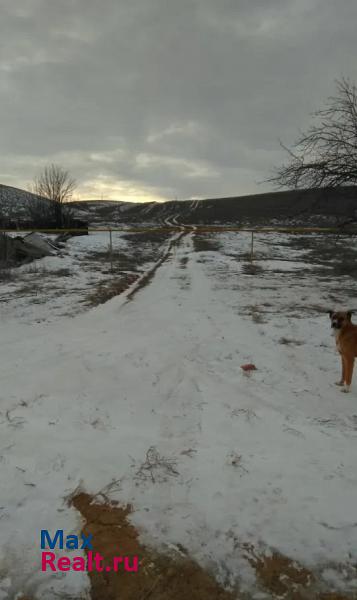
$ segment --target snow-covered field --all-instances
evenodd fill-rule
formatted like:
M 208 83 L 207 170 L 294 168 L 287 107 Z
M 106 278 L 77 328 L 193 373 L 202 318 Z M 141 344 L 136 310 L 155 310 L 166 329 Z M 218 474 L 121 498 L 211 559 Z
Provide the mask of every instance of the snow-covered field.
M 27 323 L 55 321 L 64 317 L 73 316 L 88 309 L 91 296 L 100 285 L 110 284 L 112 280 L 126 273 L 134 272 L 139 275 L 155 263 L 158 254 L 161 250 L 160 239 L 143 241 L 138 244 L 130 242 L 130 238 L 123 232 L 116 231 L 112 233 L 112 266 L 109 257 L 109 232 L 101 231 L 85 236 L 72 237 L 58 254 L 41 259 L 11 270 L 9 280 L 0 283 L 0 304 L 1 316 L 8 319 L 15 318 Z M 55 241 L 56 236 L 52 236 L 51 241 Z
M 125 294 L 74 317 L 57 315 L 51 320 L 52 303 L 2 305 L 1 319 L 0 458 L 1 488 L 0 517 L 0 599 L 11 598 L 21 591 L 43 599 L 66 593 L 75 598 L 89 587 L 84 573 L 43 574 L 40 570 L 40 529 L 79 532 L 80 518 L 65 500 L 77 487 L 95 494 L 112 482 L 112 498 L 134 505 L 132 519 L 141 532 L 143 540 L 154 546 L 183 547 L 203 565 L 213 569 L 219 581 L 251 590 L 252 597 L 263 598 L 247 556 L 249 544 L 259 553 L 278 551 L 319 574 L 327 589 L 357 590 L 357 578 L 353 567 L 357 559 L 357 377 L 350 394 L 343 394 L 333 385 L 341 373 L 327 314 L 328 309 L 349 304 L 357 289 L 357 283 L 348 275 L 335 276 L 333 264 L 317 264 L 314 258 L 320 245 L 352 243 L 274 234 L 260 235 L 256 240 L 256 274 L 244 257 L 250 250 L 250 235 L 221 233 L 201 252 L 199 237 L 188 233 L 148 284 L 127 302 Z M 140 468 L 152 447 L 175 464 L 174 473 L 159 462 L 152 477 L 143 477 Z M 258 369 L 247 376 L 239 367 L 252 361 Z M 101 243 L 90 237 L 73 240 L 73 245 Z M 76 270 L 76 251 L 67 256 L 69 269 Z M 314 253 L 305 248 L 313 239 Z

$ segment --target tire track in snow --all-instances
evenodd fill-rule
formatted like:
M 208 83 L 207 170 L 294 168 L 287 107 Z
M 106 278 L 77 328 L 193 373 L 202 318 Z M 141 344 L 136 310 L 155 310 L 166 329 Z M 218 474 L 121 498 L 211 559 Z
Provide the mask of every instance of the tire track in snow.
M 199 452 L 205 403 L 201 391 L 199 380 L 196 374 L 197 369 L 193 360 L 199 346 L 193 332 L 193 327 L 190 322 L 187 329 L 181 331 L 177 341 L 179 349 L 176 360 L 164 365 L 155 375 L 154 385 L 160 398 L 160 414 L 157 437 L 159 454 L 177 460 L 178 478 L 167 478 L 165 485 L 165 504 L 160 517 L 160 528 L 169 528 L 172 518 L 172 507 L 177 505 L 177 498 L 180 498 L 181 511 L 188 516 L 191 512 L 192 508 L 190 497 L 191 486 L 200 478 L 200 463 L 195 460 L 195 456 Z M 186 234 L 169 264 L 166 265 L 167 273 L 162 273 L 163 277 L 168 277 L 170 282 L 170 291 L 173 301 L 180 299 L 179 306 L 191 297 L 191 289 L 182 288 L 182 273 L 187 264 L 183 267 L 182 259 L 187 258 L 192 250 L 192 232 Z M 159 495 L 163 491 L 155 488 L 154 493 Z M 185 528 L 185 520 L 181 525 Z
M 168 245 L 164 251 L 162 255 L 155 264 L 142 274 L 133 285 L 132 287 L 127 290 L 126 297 L 126 301 L 123 306 L 133 299 L 137 292 L 150 283 L 156 272 L 159 268 L 169 257 L 174 246 L 179 243 L 183 236 L 188 235 L 184 230 L 178 234 L 174 234 L 171 238 Z
M 195 453 L 202 425 L 202 393 L 196 373 L 197 372 L 195 358 L 199 345 L 190 327 L 183 337 L 184 345 L 187 349 L 182 356 L 178 358 L 178 363 L 156 374 L 158 387 L 167 388 L 162 404 L 163 412 L 160 425 L 160 436 L 174 447 L 173 451 L 183 453 Z M 178 251 L 172 258 L 169 275 L 173 285 L 178 287 L 177 293 L 172 298 L 180 297 L 183 301 L 186 295 L 182 283 L 182 273 L 186 266 L 182 267 L 182 259 L 187 258 L 192 250 L 192 231 L 185 235 L 184 242 L 178 247 Z M 191 296 L 191 291 L 188 287 L 187 294 Z

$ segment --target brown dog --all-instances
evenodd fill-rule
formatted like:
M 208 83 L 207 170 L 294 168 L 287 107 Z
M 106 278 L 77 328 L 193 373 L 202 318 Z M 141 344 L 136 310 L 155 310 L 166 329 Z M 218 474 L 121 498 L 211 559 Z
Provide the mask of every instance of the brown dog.
M 336 312 L 330 311 L 329 314 L 331 322 L 331 327 L 334 329 L 336 341 L 336 346 L 341 356 L 342 364 L 342 371 L 341 380 L 335 384 L 343 387 L 342 392 L 349 392 L 352 379 L 355 358 L 357 355 L 357 325 L 352 324 L 351 319 L 352 313 L 351 311 L 343 312 Z

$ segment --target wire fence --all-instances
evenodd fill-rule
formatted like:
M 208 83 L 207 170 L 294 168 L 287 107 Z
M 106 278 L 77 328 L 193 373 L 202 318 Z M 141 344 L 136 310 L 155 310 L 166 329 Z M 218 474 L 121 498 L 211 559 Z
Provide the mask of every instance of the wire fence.
M 250 233 L 250 247 L 249 252 L 250 260 L 253 261 L 255 257 L 254 252 L 254 245 L 257 236 L 265 234 L 294 234 L 298 235 L 311 234 L 332 235 L 339 236 L 343 235 L 348 236 L 353 236 L 357 234 L 357 227 L 351 227 L 346 228 L 336 227 L 299 227 L 277 226 L 262 226 L 252 227 L 228 225 L 229 226 L 209 225 L 195 225 L 183 224 L 177 225 L 166 224 L 155 226 L 120 226 L 116 227 L 104 226 L 80 228 L 38 228 L 0 229 L 0 261 L 7 262 L 10 255 L 9 246 L 9 242 L 7 234 L 19 234 L 40 233 L 54 235 L 91 235 L 99 233 L 108 233 L 108 257 L 110 264 L 111 272 L 113 268 L 113 233 L 137 234 L 154 233 L 193 233 L 197 235 L 204 234 L 215 234 L 231 232 L 234 233 Z
M 64 234 L 68 233 L 87 234 L 102 232 L 144 233 L 145 232 L 178 232 L 183 231 L 199 233 L 248 232 L 259 233 L 327 233 L 351 235 L 357 234 L 357 226 L 349 227 L 312 227 L 264 226 L 253 227 L 239 226 L 233 226 L 185 225 L 163 225 L 165 226 L 123 227 L 99 227 L 77 228 L 24 228 L 14 229 L 0 228 L 0 233 L 30 233 L 35 232 L 51 234 Z

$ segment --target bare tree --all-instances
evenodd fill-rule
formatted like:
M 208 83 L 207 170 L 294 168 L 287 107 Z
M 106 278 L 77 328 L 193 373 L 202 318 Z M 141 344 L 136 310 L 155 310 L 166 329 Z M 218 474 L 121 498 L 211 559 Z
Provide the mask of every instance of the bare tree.
M 55 218 L 57 225 L 62 227 L 64 223 L 64 214 L 63 205 L 71 200 L 74 191 L 76 187 L 76 181 L 70 176 L 69 172 L 60 166 L 55 164 L 52 164 L 45 167 L 41 174 L 35 178 L 32 188 L 33 193 L 41 198 L 45 198 L 53 203 Z
M 26 214 L 28 221 L 28 226 L 35 226 L 40 228 L 55 227 L 58 225 L 56 215 L 55 204 L 48 200 L 38 197 L 32 193 L 28 193 L 26 208 Z
M 357 184 L 357 87 L 346 78 L 336 82 L 337 86 L 337 95 L 329 98 L 326 106 L 313 114 L 313 122 L 307 131 L 300 136 L 291 149 L 281 144 L 288 154 L 288 161 L 280 167 L 274 170 L 273 176 L 267 180 L 280 188 L 285 187 L 292 189 L 321 188 L 329 188 Z

